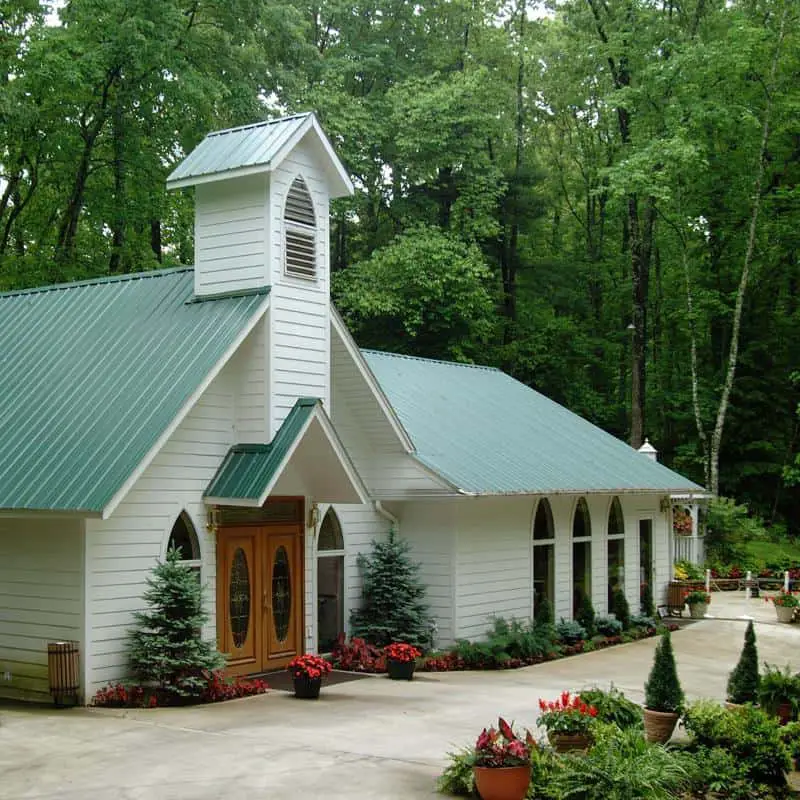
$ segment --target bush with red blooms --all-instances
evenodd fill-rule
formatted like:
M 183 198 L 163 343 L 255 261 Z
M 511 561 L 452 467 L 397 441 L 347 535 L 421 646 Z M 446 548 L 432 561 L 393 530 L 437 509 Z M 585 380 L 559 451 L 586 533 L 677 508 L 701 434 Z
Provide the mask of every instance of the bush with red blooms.
M 559 733 L 585 733 L 590 729 L 597 714 L 597 708 L 584 702 L 579 695 L 572 696 L 568 691 L 564 691 L 556 701 L 539 700 L 540 715 L 539 724 L 550 732 Z
M 782 589 L 779 594 L 772 597 L 765 598 L 765 602 L 772 602 L 776 606 L 792 608 L 797 608 L 800 604 L 800 594 L 788 592 Z
M 482 731 L 476 742 L 474 756 L 474 762 L 476 766 L 497 768 L 529 765 L 531 758 L 531 749 L 536 746 L 530 731 L 526 731 L 526 741 L 521 740 L 514 732 L 509 724 L 503 718 L 498 719 L 498 728 L 491 727 Z
M 421 671 L 438 672 L 466 670 L 467 666 L 462 658 L 456 652 L 452 652 L 426 658 L 420 668 Z
M 250 696 L 266 693 L 269 688 L 267 682 L 261 679 L 247 679 L 241 678 L 225 679 L 223 671 L 219 670 L 211 673 L 207 678 L 207 682 L 200 699 L 202 703 L 210 703 Z
M 405 643 L 393 643 L 384 647 L 384 654 L 386 659 L 404 663 L 414 661 L 422 655 L 421 651 L 412 645 Z
M 297 656 L 290 661 L 287 668 L 294 678 L 300 678 L 305 677 L 311 679 L 321 678 L 332 671 L 332 664 L 325 659 L 319 656 L 309 654 L 305 655 Z
M 353 637 L 347 644 L 344 634 L 340 634 L 331 654 L 331 660 L 334 666 L 338 669 L 350 671 L 369 673 L 381 673 L 386 671 L 386 659 L 381 649 L 358 637 Z

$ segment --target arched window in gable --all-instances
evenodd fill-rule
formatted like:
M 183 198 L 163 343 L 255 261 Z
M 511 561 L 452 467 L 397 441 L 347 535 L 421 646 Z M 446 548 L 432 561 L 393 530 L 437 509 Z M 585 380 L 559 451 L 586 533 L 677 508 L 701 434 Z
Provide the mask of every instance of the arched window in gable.
M 534 614 L 545 597 L 553 608 L 554 601 L 555 537 L 551 507 L 547 498 L 541 498 L 537 505 L 534 517 L 533 530 L 533 580 Z
M 321 524 L 317 544 L 317 593 L 318 653 L 330 652 L 340 633 L 344 632 L 344 544 L 341 526 L 337 515 L 333 508 L 329 508 Z
M 180 553 L 180 562 L 194 571 L 200 577 L 202 558 L 198 538 L 193 524 L 186 511 L 182 511 L 174 523 L 170 533 L 167 547 L 168 551 L 174 549 Z
M 287 195 L 284 212 L 284 268 L 285 274 L 292 277 L 312 280 L 316 278 L 316 218 L 312 197 L 304 179 L 298 176 L 293 182 Z
M 591 597 L 592 591 L 591 581 L 592 563 L 591 530 L 591 519 L 586 498 L 580 497 L 576 504 L 572 525 L 573 543 L 572 547 L 573 613 L 573 618 L 580 607 L 584 596 Z

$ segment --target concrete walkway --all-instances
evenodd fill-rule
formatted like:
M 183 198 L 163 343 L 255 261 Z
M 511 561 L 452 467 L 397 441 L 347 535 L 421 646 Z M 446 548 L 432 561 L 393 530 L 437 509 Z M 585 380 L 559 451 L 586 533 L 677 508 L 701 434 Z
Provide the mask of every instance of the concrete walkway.
M 431 797 L 447 751 L 472 743 L 481 729 L 500 714 L 522 726 L 535 726 L 538 697 L 552 698 L 563 689 L 613 682 L 634 700 L 643 700 L 643 683 L 650 669 L 655 640 L 647 640 L 515 671 L 472 673 L 422 674 L 409 683 L 374 677 L 324 688 L 320 701 L 300 701 L 283 692 L 226 703 L 185 709 L 117 711 L 93 709 L 53 710 L 0 704 L 0 799 L 42 798 L 65 800 L 139 800 L 226 800 L 318 798 L 381 798 L 388 800 Z M 738 616 L 756 616 L 760 660 L 800 669 L 800 625 L 773 625 L 774 610 L 760 599 L 748 602 L 727 593 L 714 595 L 713 612 L 731 619 L 707 619 L 690 625 L 673 635 L 681 680 L 689 697 L 706 696 L 722 700 L 728 673 L 739 656 L 745 624 Z

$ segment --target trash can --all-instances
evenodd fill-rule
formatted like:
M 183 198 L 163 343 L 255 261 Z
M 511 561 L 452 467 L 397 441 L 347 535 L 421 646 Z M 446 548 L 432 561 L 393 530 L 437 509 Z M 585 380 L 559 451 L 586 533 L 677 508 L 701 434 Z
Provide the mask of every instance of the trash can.
M 78 643 L 73 641 L 48 642 L 48 670 L 50 690 L 56 706 L 77 705 L 80 685 L 79 652 Z

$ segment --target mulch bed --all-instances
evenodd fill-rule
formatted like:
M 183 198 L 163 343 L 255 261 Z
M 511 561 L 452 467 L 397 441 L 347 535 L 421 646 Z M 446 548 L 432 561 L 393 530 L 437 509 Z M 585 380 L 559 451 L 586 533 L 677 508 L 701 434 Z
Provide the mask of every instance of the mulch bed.
M 286 670 L 279 670 L 277 671 L 265 673 L 249 677 L 257 677 L 266 681 L 270 689 L 279 691 L 294 692 L 293 680 L 291 674 Z M 334 670 L 323 678 L 323 689 L 327 686 L 363 679 L 371 676 L 365 673 L 357 673 Z

